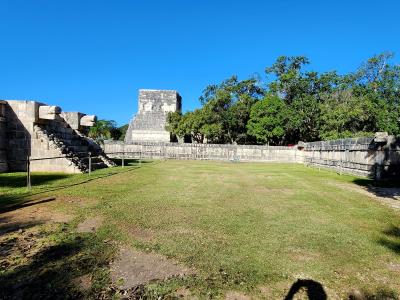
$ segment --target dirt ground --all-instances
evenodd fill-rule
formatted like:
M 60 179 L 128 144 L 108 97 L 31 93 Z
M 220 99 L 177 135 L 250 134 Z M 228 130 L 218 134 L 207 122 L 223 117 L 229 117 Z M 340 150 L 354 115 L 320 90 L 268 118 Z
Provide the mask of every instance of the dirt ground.
M 0 234 L 2 235 L 12 231 L 21 230 L 25 228 L 30 227 L 36 224 L 51 223 L 66 223 L 70 222 L 73 218 L 72 216 L 58 212 L 53 211 L 49 209 L 47 203 L 51 201 L 56 201 L 56 198 L 46 198 L 30 202 L 26 205 L 13 210 L 11 207 L 7 211 L 2 213 L 0 216 L 1 223 L 0 228 Z
M 161 255 L 154 253 L 147 253 L 139 251 L 126 247 L 122 247 L 116 259 L 111 263 L 111 275 L 114 283 L 124 290 L 128 290 L 153 281 L 164 280 L 173 277 L 182 277 L 194 274 L 194 271 L 173 261 Z
M 11 207 L 0 215 L 0 267 L 6 269 L 10 260 L 16 260 L 13 258 L 23 257 L 27 260 L 35 255 L 42 246 L 38 242 L 41 237 L 40 231 L 37 225 L 60 223 L 68 223 L 73 220 L 73 216 L 55 211 L 49 206 L 49 202 L 60 201 L 66 201 L 65 199 L 46 198 L 30 202 L 26 205 L 17 207 Z M 172 277 L 182 277 L 195 274 L 194 271 L 178 263 L 159 254 L 142 252 L 126 246 L 122 246 L 117 256 L 110 264 L 110 272 L 113 283 L 118 288 L 120 292 L 128 292 L 146 284 L 150 282 L 166 280 Z M 93 233 L 102 225 L 103 219 L 99 216 L 87 218 L 77 225 L 76 232 L 81 233 Z M 84 275 L 74 280 L 75 284 L 85 290 L 89 289 L 90 285 L 92 284 L 90 275 Z M 78 199 L 68 199 L 67 201 L 80 202 Z M 138 235 L 137 230 L 133 230 L 132 235 Z
M 102 221 L 103 221 L 101 217 L 94 217 L 92 218 L 88 218 L 86 219 L 82 222 L 78 224 L 77 228 L 77 232 L 81 233 L 94 232 L 102 225 Z

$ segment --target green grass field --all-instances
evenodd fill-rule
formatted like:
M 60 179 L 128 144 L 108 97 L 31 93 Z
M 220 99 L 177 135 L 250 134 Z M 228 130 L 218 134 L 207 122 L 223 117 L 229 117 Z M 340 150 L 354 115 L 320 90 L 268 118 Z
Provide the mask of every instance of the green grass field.
M 367 293 L 396 296 L 400 290 L 400 212 L 393 209 L 358 191 L 357 178 L 292 164 L 203 162 L 199 161 L 154 161 L 128 167 L 96 171 L 90 177 L 86 174 L 69 176 L 58 174 L 35 174 L 32 179 L 33 189 L 29 193 L 24 186 L 24 173 L 0 174 L 0 209 L 3 213 L 11 211 L 15 212 L 30 201 L 53 197 L 58 200 L 44 204 L 52 211 L 72 215 L 73 221 L 46 231 L 42 245 L 50 243 L 53 247 L 80 238 L 85 246 L 67 258 L 72 265 L 93 273 L 94 282 L 89 294 L 100 293 L 109 282 L 106 263 L 117 252 L 117 246 L 101 241 L 113 240 L 147 252 L 152 251 L 162 254 L 196 270 L 197 275 L 182 279 L 172 279 L 159 283 L 153 283 L 146 287 L 146 295 L 173 295 L 176 289 L 184 287 L 200 298 L 221 297 L 229 291 L 236 291 L 250 296 L 271 299 L 282 299 L 297 278 L 311 279 L 321 284 L 330 298 L 345 298 L 354 290 L 363 290 Z M 0 279 L 9 283 L 30 274 L 20 275 L 22 268 L 35 267 L 34 262 L 15 259 L 0 274 Z M 73 230 L 79 222 L 92 216 L 101 216 L 104 222 L 95 234 L 78 236 Z M 56 266 L 59 273 L 65 274 L 66 265 L 63 258 L 45 265 L 47 271 Z M 91 260 L 79 260 L 93 255 L 98 256 L 97 268 L 89 268 L 85 263 L 95 263 Z M 48 292 L 56 291 L 63 278 L 59 279 Z M 77 276 L 85 272 L 68 270 Z M 71 262 L 78 252 L 82 256 Z M 46 276 L 38 281 L 53 280 Z M 69 286 L 74 284 L 73 278 L 69 278 Z M 72 292 L 73 286 L 65 292 Z

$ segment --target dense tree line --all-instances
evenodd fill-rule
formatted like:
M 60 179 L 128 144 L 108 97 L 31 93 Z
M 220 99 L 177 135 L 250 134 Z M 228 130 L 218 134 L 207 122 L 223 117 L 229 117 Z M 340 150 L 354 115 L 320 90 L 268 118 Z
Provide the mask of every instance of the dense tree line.
M 393 56 L 391 53 L 382 53 L 369 59 L 356 71 L 342 76 L 334 72 L 321 73 L 305 70 L 310 61 L 304 56 L 286 57 L 279 57 L 273 65 L 265 69 L 267 77 L 272 79 L 265 81 L 255 78 L 241 80 L 233 76 L 219 84 L 207 86 L 200 97 L 201 108 L 182 114 L 177 112 L 169 114 L 167 129 L 179 137 L 189 139 L 198 143 L 268 144 L 279 145 L 295 144 L 299 141 L 310 141 L 374 135 L 375 131 L 386 131 L 390 134 L 400 134 L 400 66 L 390 62 Z

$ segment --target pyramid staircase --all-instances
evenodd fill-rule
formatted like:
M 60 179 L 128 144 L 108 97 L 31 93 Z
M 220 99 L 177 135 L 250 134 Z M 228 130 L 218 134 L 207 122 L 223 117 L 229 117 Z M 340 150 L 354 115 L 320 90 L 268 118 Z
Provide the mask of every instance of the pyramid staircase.
M 58 149 L 62 156 L 64 157 L 79 170 L 83 173 L 89 172 L 89 155 L 91 158 L 91 171 L 95 170 L 115 166 L 117 165 L 110 159 L 106 155 L 100 146 L 93 140 L 87 137 L 78 131 L 74 130 L 66 123 L 61 123 L 63 126 L 52 127 L 52 126 L 40 124 L 35 125 L 35 131 L 38 138 L 43 138 L 49 141 L 49 142 L 54 148 Z

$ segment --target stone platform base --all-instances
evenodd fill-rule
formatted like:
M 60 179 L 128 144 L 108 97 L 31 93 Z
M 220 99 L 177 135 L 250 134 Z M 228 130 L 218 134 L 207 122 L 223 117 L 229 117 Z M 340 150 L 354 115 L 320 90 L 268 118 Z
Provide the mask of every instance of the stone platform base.
M 170 133 L 166 131 L 157 131 L 151 130 L 153 131 L 139 130 L 133 130 L 132 133 L 132 141 L 136 142 L 140 141 L 153 142 L 170 142 Z

